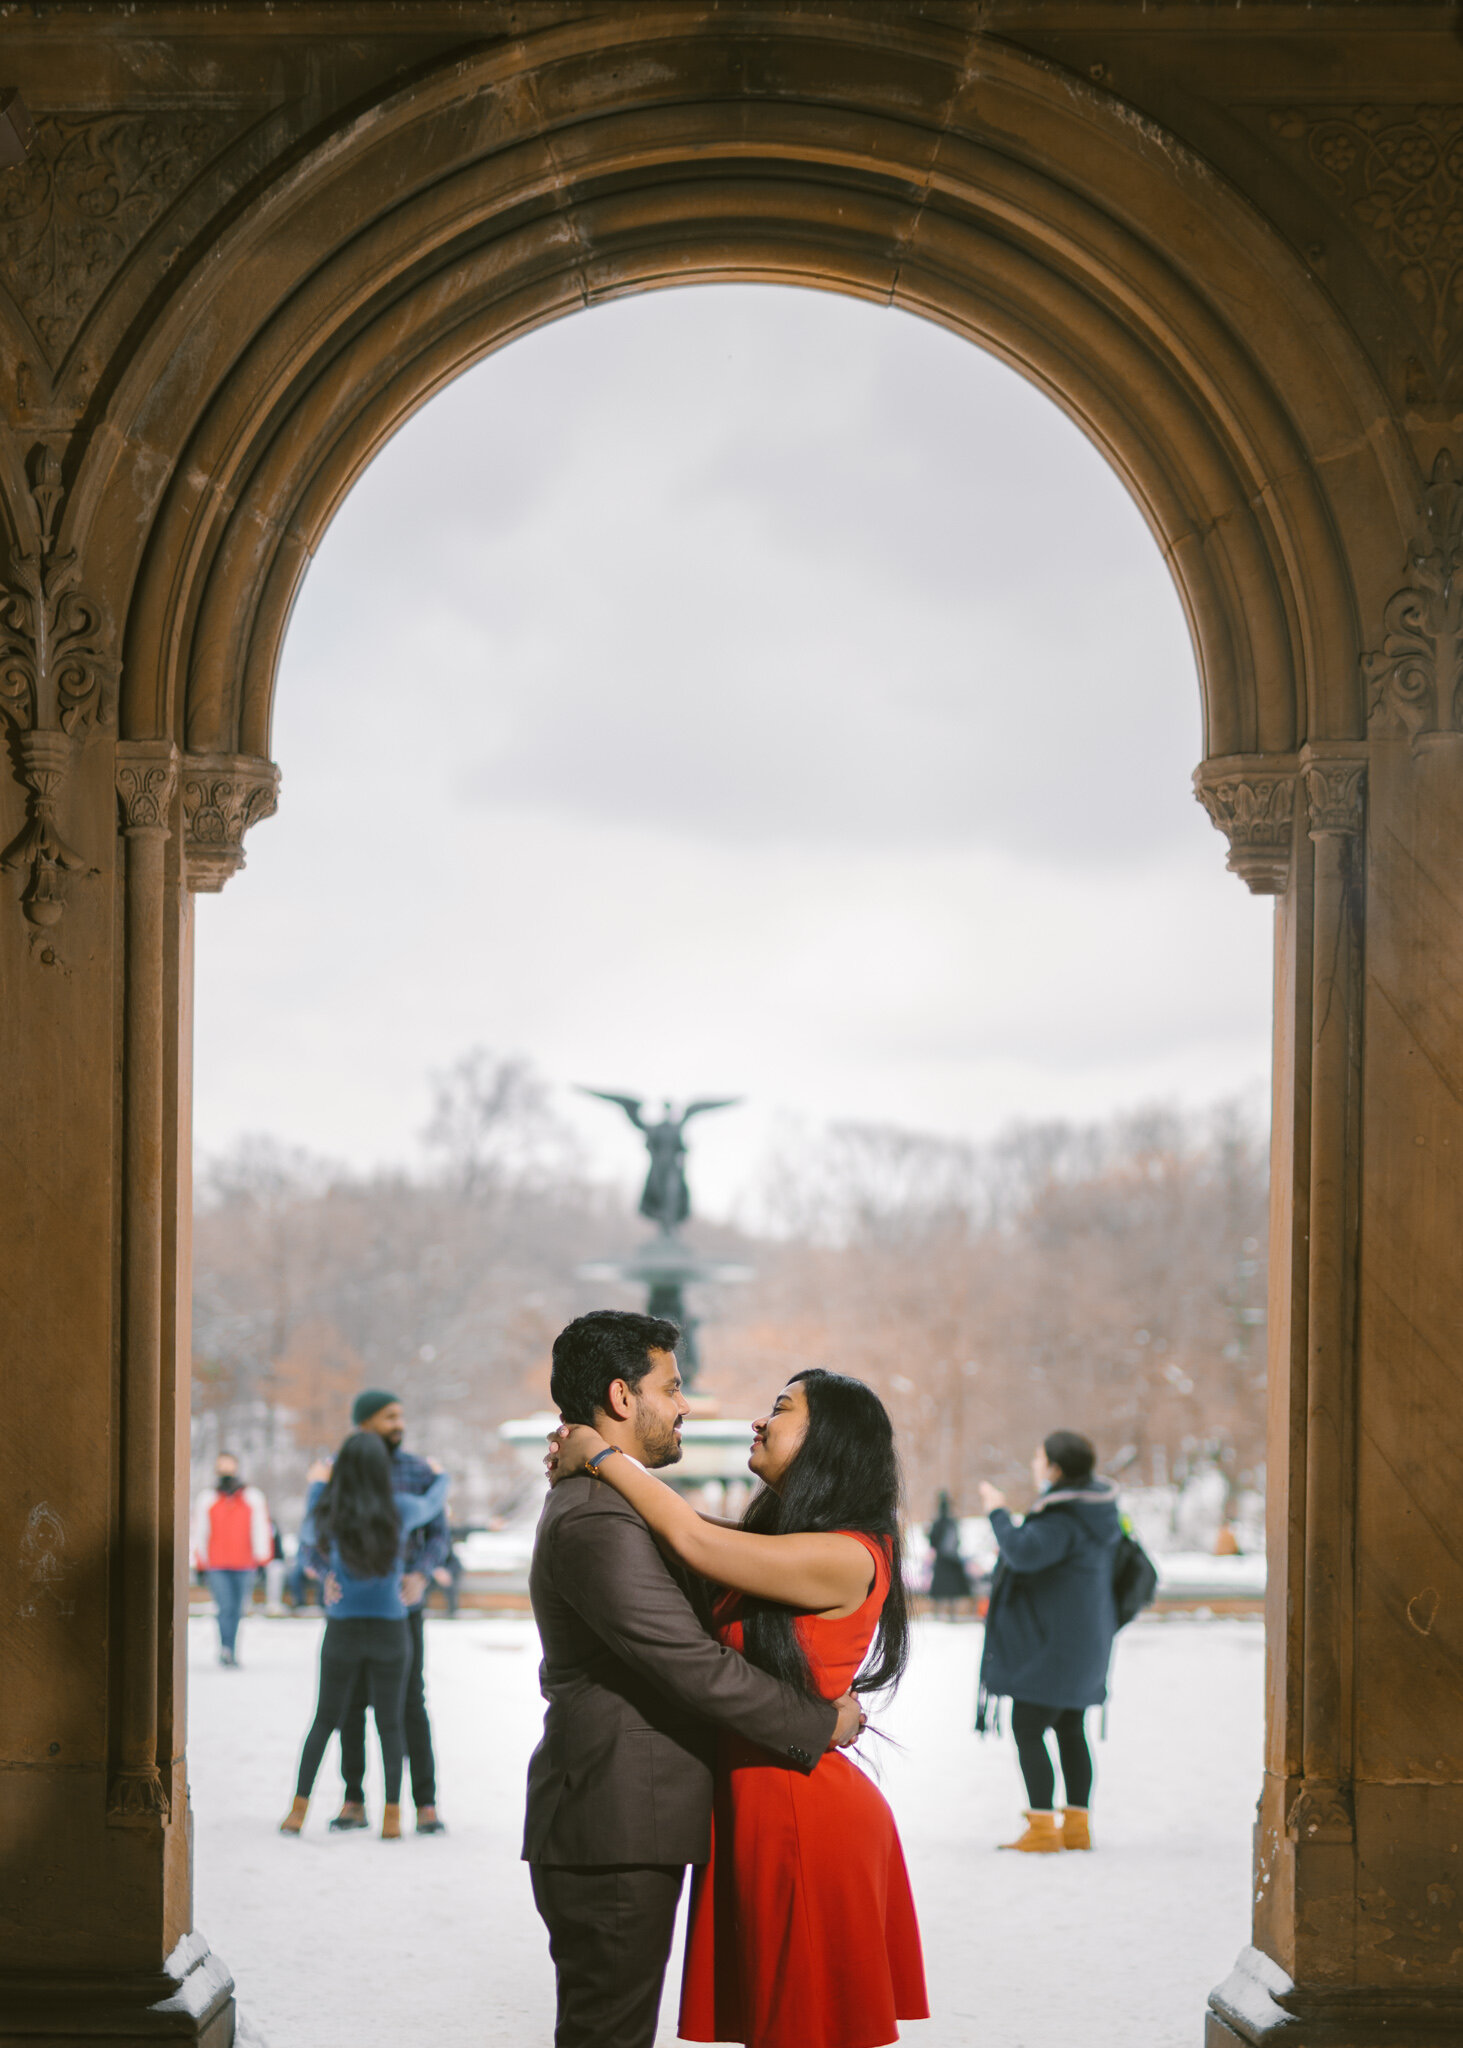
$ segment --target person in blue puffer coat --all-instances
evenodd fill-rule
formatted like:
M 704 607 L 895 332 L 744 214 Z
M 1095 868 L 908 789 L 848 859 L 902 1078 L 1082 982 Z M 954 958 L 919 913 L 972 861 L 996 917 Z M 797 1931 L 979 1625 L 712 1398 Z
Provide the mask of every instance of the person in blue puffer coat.
M 1095 1475 L 1095 1450 L 1088 1438 L 1062 1429 L 1048 1436 L 1034 1454 L 1032 1470 L 1039 1496 L 1020 1523 L 1013 1519 L 998 1488 L 983 1483 L 981 1495 L 999 1550 L 987 1617 L 977 1725 L 983 1732 L 987 1699 L 1011 1698 L 1011 1723 L 1028 1798 L 1024 1834 L 1001 1847 L 1033 1852 L 1091 1848 L 1089 1813 L 1093 1768 L 1084 1725 L 1086 1708 L 1103 1703 L 1117 1622 L 1112 1579 L 1122 1529 L 1116 1485 Z M 1059 1828 L 1054 1804 L 1055 1776 L 1046 1738 L 1055 1731 L 1067 1802 Z
M 321 1578 L 327 1619 L 321 1651 L 318 1705 L 303 1747 L 295 1798 L 280 1831 L 297 1836 L 303 1827 L 315 1778 L 331 1735 L 340 1727 L 360 1678 L 367 1684 L 382 1752 L 385 1792 L 382 1837 L 400 1838 L 400 1792 L 404 1751 L 404 1708 L 412 1645 L 401 1588 L 407 1536 L 443 1511 L 451 1482 L 441 1472 L 423 1495 L 400 1495 L 394 1492 L 390 1452 L 379 1434 L 359 1429 L 347 1437 L 331 1469 L 313 1468 L 300 1542 L 307 1566 Z

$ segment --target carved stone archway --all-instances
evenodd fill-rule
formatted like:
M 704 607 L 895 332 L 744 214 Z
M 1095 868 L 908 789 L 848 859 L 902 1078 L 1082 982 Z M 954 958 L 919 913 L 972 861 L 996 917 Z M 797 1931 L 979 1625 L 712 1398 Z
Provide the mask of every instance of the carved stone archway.
M 53 8 L 7 28 L 6 57 L 36 129 L 30 157 L 0 174 L 0 499 L 9 559 L 0 606 L 0 695 L 15 772 L 0 793 L 7 1159 L 3 1190 L 15 1423 L 3 1445 L 1 1669 L 28 1673 L 0 1720 L 0 2040 L 232 2039 L 228 1974 L 190 1933 L 182 1656 L 188 1323 L 190 898 L 239 866 L 244 832 L 277 801 L 268 730 L 278 652 L 301 575 L 351 481 L 395 427 L 468 363 L 548 320 L 617 293 L 728 278 L 844 290 L 939 321 L 1013 362 L 1068 409 L 1128 481 L 1173 569 L 1198 653 L 1206 732 L 1196 787 L 1250 887 L 1277 896 L 1269 1722 L 1257 1846 L 1256 1948 L 1211 2004 L 1211 2041 L 1431 2042 L 1463 2035 L 1457 1972 L 1463 1749 L 1453 1731 L 1463 1608 L 1449 1466 L 1463 1310 L 1463 976 L 1458 434 L 1463 344 L 1463 65 L 1448 6 L 1141 10 L 1082 0 L 575 5 L 572 0 L 377 0 L 358 9 L 144 5 Z M 403 724 L 422 745 L 441 742 L 427 676 L 402 701 Z

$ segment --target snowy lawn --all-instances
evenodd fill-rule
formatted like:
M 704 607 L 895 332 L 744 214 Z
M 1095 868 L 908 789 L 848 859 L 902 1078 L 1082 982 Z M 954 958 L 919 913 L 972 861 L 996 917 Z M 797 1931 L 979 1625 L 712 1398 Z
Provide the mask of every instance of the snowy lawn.
M 1022 1794 L 1009 1737 L 980 1741 L 970 1732 L 980 1628 L 929 1621 L 918 1623 L 914 1661 L 888 1725 L 904 1748 L 872 1743 L 902 1833 L 923 1927 L 933 2018 L 903 2030 L 915 2048 L 1064 2048 L 1076 2025 L 1092 2048 L 1197 2048 L 1208 1990 L 1225 1975 L 1248 1934 L 1250 1833 L 1261 1768 L 1263 1632 L 1258 1622 L 1176 1620 L 1140 1622 L 1119 1641 L 1108 1742 L 1099 1747 L 1092 1856 L 1020 1857 L 992 1853 L 1016 1829 Z M 528 1620 L 473 1618 L 428 1623 L 428 1680 L 447 1836 L 383 1843 L 374 1835 L 328 1836 L 341 1786 L 331 1747 L 302 1839 L 278 1836 L 312 1702 L 321 1623 L 251 1617 L 240 1636 L 241 1669 L 218 1669 L 212 1621 L 190 1622 L 190 1741 L 198 1926 L 235 1972 L 247 2043 L 288 2048 L 546 2048 L 552 2039 L 552 1971 L 519 1853 L 524 1767 L 540 1726 L 536 1636 Z M 674 2042 L 676 1957 L 667 1986 L 660 2043 Z M 367 1795 L 379 1825 L 379 1767 Z

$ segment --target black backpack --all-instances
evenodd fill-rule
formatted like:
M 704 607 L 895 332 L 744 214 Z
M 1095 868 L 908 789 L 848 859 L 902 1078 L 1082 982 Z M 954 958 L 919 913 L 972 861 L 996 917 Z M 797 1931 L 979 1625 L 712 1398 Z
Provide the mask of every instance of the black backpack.
M 1134 1536 L 1124 1530 L 1120 1536 L 1113 1563 L 1112 1586 L 1118 1629 L 1123 1628 L 1154 1601 L 1158 1587 L 1158 1572 L 1150 1557 Z

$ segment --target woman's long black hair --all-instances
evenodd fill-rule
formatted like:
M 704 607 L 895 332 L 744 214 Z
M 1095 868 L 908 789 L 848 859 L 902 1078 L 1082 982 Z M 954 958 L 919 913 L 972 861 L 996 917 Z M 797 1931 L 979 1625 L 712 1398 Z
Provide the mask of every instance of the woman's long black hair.
M 775 1492 L 764 1486 L 743 1514 L 741 1527 L 760 1535 L 855 1530 L 882 1540 L 890 1560 L 890 1583 L 868 1657 L 852 1688 L 861 1694 L 893 1690 L 907 1666 L 909 1625 L 902 1565 L 902 1481 L 891 1422 L 882 1402 L 870 1387 L 854 1378 L 818 1368 L 796 1373 L 790 1383 L 803 1386 L 809 1413 L 807 1433 Z M 741 1606 L 745 1653 L 751 1663 L 808 1692 L 814 1692 L 809 1665 L 794 1626 L 794 1609 L 776 1602 L 748 1597 Z
M 384 1440 L 374 1432 L 362 1430 L 347 1435 L 335 1460 L 332 1473 L 315 1511 L 318 1547 L 328 1556 L 333 1542 L 347 1570 L 356 1578 L 381 1578 L 393 1572 L 401 1545 L 401 1520 L 392 1484 L 391 1457 Z

